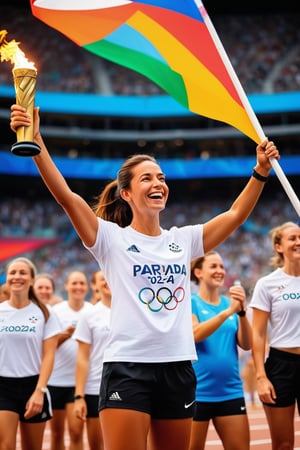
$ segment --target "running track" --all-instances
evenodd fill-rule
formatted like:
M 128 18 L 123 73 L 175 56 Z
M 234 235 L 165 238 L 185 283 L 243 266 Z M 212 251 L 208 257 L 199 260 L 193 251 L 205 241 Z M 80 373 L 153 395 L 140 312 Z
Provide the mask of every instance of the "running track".
M 250 423 L 251 435 L 251 450 L 271 450 L 271 445 L 270 436 L 263 409 L 259 406 L 255 408 L 248 406 L 248 414 Z M 214 430 L 213 426 L 210 426 L 206 446 L 206 450 L 222 450 L 223 448 Z M 300 450 L 300 418 L 296 414 L 295 421 L 295 450 Z M 45 436 L 43 450 L 48 450 L 50 447 L 49 438 L 50 434 L 48 426 L 45 431 Z M 85 436 L 85 450 L 89 450 L 86 438 Z M 18 438 L 17 450 L 21 450 L 19 439 Z M 68 442 L 68 436 L 66 436 L 66 445 Z

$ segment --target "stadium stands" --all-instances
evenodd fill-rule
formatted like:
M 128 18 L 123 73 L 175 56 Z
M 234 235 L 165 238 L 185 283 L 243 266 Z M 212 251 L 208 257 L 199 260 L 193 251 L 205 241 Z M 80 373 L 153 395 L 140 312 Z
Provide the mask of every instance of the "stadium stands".
M 38 83 L 38 89 L 42 91 L 61 92 L 89 92 L 106 94 L 147 96 L 152 95 L 165 94 L 162 90 L 147 79 L 137 73 L 103 59 L 99 70 L 106 72 L 99 81 L 98 66 L 97 62 L 99 58 L 77 46 L 63 35 L 57 32 L 32 16 L 28 10 L 22 10 L 17 13 L 15 7 L 1 6 L 1 20 L 8 32 L 7 40 L 14 39 L 21 43 L 21 48 L 36 64 L 39 72 Z M 214 17 L 214 25 L 235 70 L 247 94 L 263 92 L 293 91 L 300 89 L 299 78 L 296 71 L 299 66 L 299 14 L 271 14 L 267 15 L 258 13 L 249 15 L 223 15 Z M 7 63 L 1 66 L 0 84 L 11 84 L 11 66 Z M 281 62 L 286 62 L 278 72 L 277 68 Z M 269 79 L 273 80 L 270 87 Z M 273 70 L 277 72 L 273 77 Z
M 177 159 L 179 165 L 200 158 L 205 161 L 218 157 L 253 155 L 254 144 L 232 132 L 230 139 L 224 131 L 219 135 L 220 126 L 200 117 L 178 117 L 160 118 L 118 117 L 106 115 L 81 115 L 80 111 L 76 113 L 48 113 L 41 119 L 51 153 L 69 158 L 70 165 L 81 164 L 83 157 L 110 158 L 122 158 L 136 151 L 152 152 L 159 158 Z M 14 39 L 21 43 L 21 49 L 36 62 L 38 69 L 38 91 L 52 94 L 56 92 L 110 96 L 115 95 L 147 98 L 164 95 L 161 89 L 140 75 L 90 54 L 30 15 L 30 11 L 1 5 L 1 27 L 8 30 L 8 40 Z M 223 15 L 214 17 L 214 24 L 240 80 L 247 94 L 292 92 L 300 90 L 299 33 L 299 14 L 252 15 Z M 0 238 L 60 238 L 59 242 L 30 253 L 40 272 L 49 272 L 55 277 L 58 292 L 62 293 L 66 273 L 74 266 L 91 274 L 95 269 L 95 262 L 79 241 L 65 215 L 47 194 L 39 179 L 15 172 L 13 176 L 3 172 L 9 166 L 1 162 Z M 285 220 L 297 220 L 295 212 L 276 180 L 269 180 L 265 195 L 247 222 L 220 247 L 228 272 L 227 286 L 237 275 L 250 292 L 257 277 L 269 270 L 268 261 L 271 249 L 266 234 L 270 228 Z M 209 180 L 203 179 L 200 174 L 195 179 L 172 182 L 170 203 L 162 217 L 163 226 L 178 225 L 206 220 L 216 213 L 228 207 L 245 179 L 234 180 L 229 177 Z M 264 115 L 264 124 L 280 148 L 282 156 L 299 154 L 300 143 L 299 120 L 300 107 L 296 112 Z M 8 153 L 14 138 L 9 129 L 9 106 L 13 99 L 12 95 L 1 99 L 0 112 L 1 135 L 0 150 Z M 74 188 L 91 199 L 91 191 L 95 196 L 101 189 L 103 181 L 76 178 L 70 173 L 68 177 Z M 5 62 L 0 64 L 0 87 L 9 89 L 12 85 L 11 65 Z M 0 261 L 0 276 L 3 280 L 6 261 Z M 299 176 L 294 176 L 292 185 L 299 189 Z M 15 161 L 16 170 L 23 165 Z M 300 165 L 294 164 L 299 173 Z
M 88 274 L 97 269 L 96 263 L 88 251 L 84 249 L 64 212 L 52 199 L 44 199 L 34 200 L 16 196 L 3 198 L 0 204 L 0 214 L 1 220 L 0 231 L 1 239 L 13 238 L 21 240 L 25 238 L 58 238 L 60 241 L 28 253 L 27 255 L 34 260 L 39 272 L 49 272 L 55 277 L 58 293 L 63 296 L 63 282 L 67 273 L 73 267 L 83 270 Z M 269 270 L 268 262 L 271 255 L 270 239 L 266 236 L 270 228 L 286 220 L 292 220 L 297 221 L 297 216 L 293 208 L 280 191 L 272 199 L 266 198 L 261 200 L 246 223 L 229 238 L 219 248 L 225 262 L 228 273 L 226 287 L 230 285 L 233 279 L 240 278 L 249 293 L 253 287 L 255 280 L 263 273 Z M 228 208 L 230 204 L 230 200 L 219 200 L 217 194 L 208 200 L 205 191 L 198 193 L 199 201 L 174 202 L 169 204 L 162 216 L 162 226 L 168 228 L 173 225 L 194 224 L 205 221 L 220 212 Z M 7 262 L 0 259 L 0 282 L 4 280 L 5 267 Z

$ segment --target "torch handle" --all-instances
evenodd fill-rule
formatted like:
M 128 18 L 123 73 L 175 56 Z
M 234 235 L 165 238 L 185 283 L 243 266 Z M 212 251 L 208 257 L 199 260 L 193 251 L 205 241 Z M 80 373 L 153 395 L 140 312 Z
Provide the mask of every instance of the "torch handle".
M 39 145 L 33 142 L 34 134 L 34 122 L 33 117 L 35 94 L 37 72 L 35 69 L 27 68 L 17 68 L 13 70 L 14 83 L 16 94 L 16 103 L 21 106 L 23 106 L 31 117 L 31 122 L 30 126 L 25 126 L 17 128 L 17 142 L 11 146 L 11 151 L 12 153 L 19 156 L 25 156 L 30 157 L 35 156 L 40 153 L 41 150 Z
M 33 69 L 23 68 L 13 69 L 14 85 L 15 85 L 16 99 L 16 103 L 21 106 L 23 106 L 31 117 L 32 118 L 31 125 L 26 127 L 19 127 L 17 131 L 17 141 L 33 141 L 33 114 L 35 98 L 36 83 L 37 71 Z

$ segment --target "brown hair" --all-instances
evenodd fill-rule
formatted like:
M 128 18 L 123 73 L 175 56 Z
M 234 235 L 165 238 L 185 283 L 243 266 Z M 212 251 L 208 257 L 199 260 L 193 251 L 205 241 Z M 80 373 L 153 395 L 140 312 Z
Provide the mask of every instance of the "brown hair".
M 93 207 L 95 214 L 103 219 L 117 223 L 121 228 L 130 225 L 133 216 L 129 204 L 121 197 L 120 192 L 124 189 L 129 189 L 133 174 L 134 167 L 145 161 L 150 161 L 158 164 L 155 158 L 146 154 L 138 154 L 130 157 L 124 162 L 119 171 L 117 179 L 108 183 L 100 195 L 97 199 L 96 203 Z
M 52 286 L 53 290 L 54 293 L 56 288 L 55 283 L 53 277 L 48 273 L 40 273 L 36 275 L 35 280 L 42 278 L 48 279 L 50 282 Z
M 295 223 L 290 221 L 282 224 L 270 230 L 269 235 L 270 235 L 274 251 L 274 255 L 270 258 L 270 265 L 275 268 L 284 266 L 284 258 L 283 254 L 277 251 L 276 248 L 276 244 L 280 244 L 282 239 L 283 231 L 288 228 L 291 227 L 297 227 L 299 226 Z
M 0 289 L 0 302 L 1 302 L 8 299 L 10 294 L 10 288 L 8 284 L 8 283 L 4 282 L 6 283 L 1 284 Z
M 199 282 L 199 279 L 195 276 L 194 271 L 197 268 L 202 270 L 203 264 L 207 256 L 212 255 L 218 255 L 218 252 L 213 250 L 208 252 L 204 255 L 195 259 L 191 262 L 191 271 L 190 273 L 191 281 L 195 282 L 198 286 Z
M 50 314 L 48 309 L 38 298 L 34 290 L 33 285 L 31 285 L 29 289 L 28 296 L 29 299 L 40 308 L 44 316 L 46 322 L 48 319 Z M 36 273 L 36 268 L 32 261 L 27 258 L 23 257 L 18 257 L 8 263 L 7 267 L 7 271 L 8 270 L 11 264 L 17 262 L 23 262 L 28 265 L 31 275 L 32 278 L 35 279 Z

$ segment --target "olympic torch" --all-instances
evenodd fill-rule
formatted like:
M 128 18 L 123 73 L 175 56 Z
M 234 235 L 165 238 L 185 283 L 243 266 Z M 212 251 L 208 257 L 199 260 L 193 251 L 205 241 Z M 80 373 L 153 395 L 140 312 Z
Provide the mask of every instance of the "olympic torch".
M 20 49 L 17 42 L 15 40 L 7 42 L 5 38 L 7 34 L 7 30 L 0 30 L 0 51 L 1 61 L 9 61 L 15 65 L 12 70 L 16 95 L 16 103 L 21 106 L 23 106 L 31 117 L 31 125 L 19 127 L 17 130 L 17 142 L 11 146 L 11 151 L 12 153 L 19 156 L 34 156 L 40 153 L 40 148 L 33 140 L 33 114 L 35 98 L 37 71 L 33 63 L 28 61 L 24 54 Z

